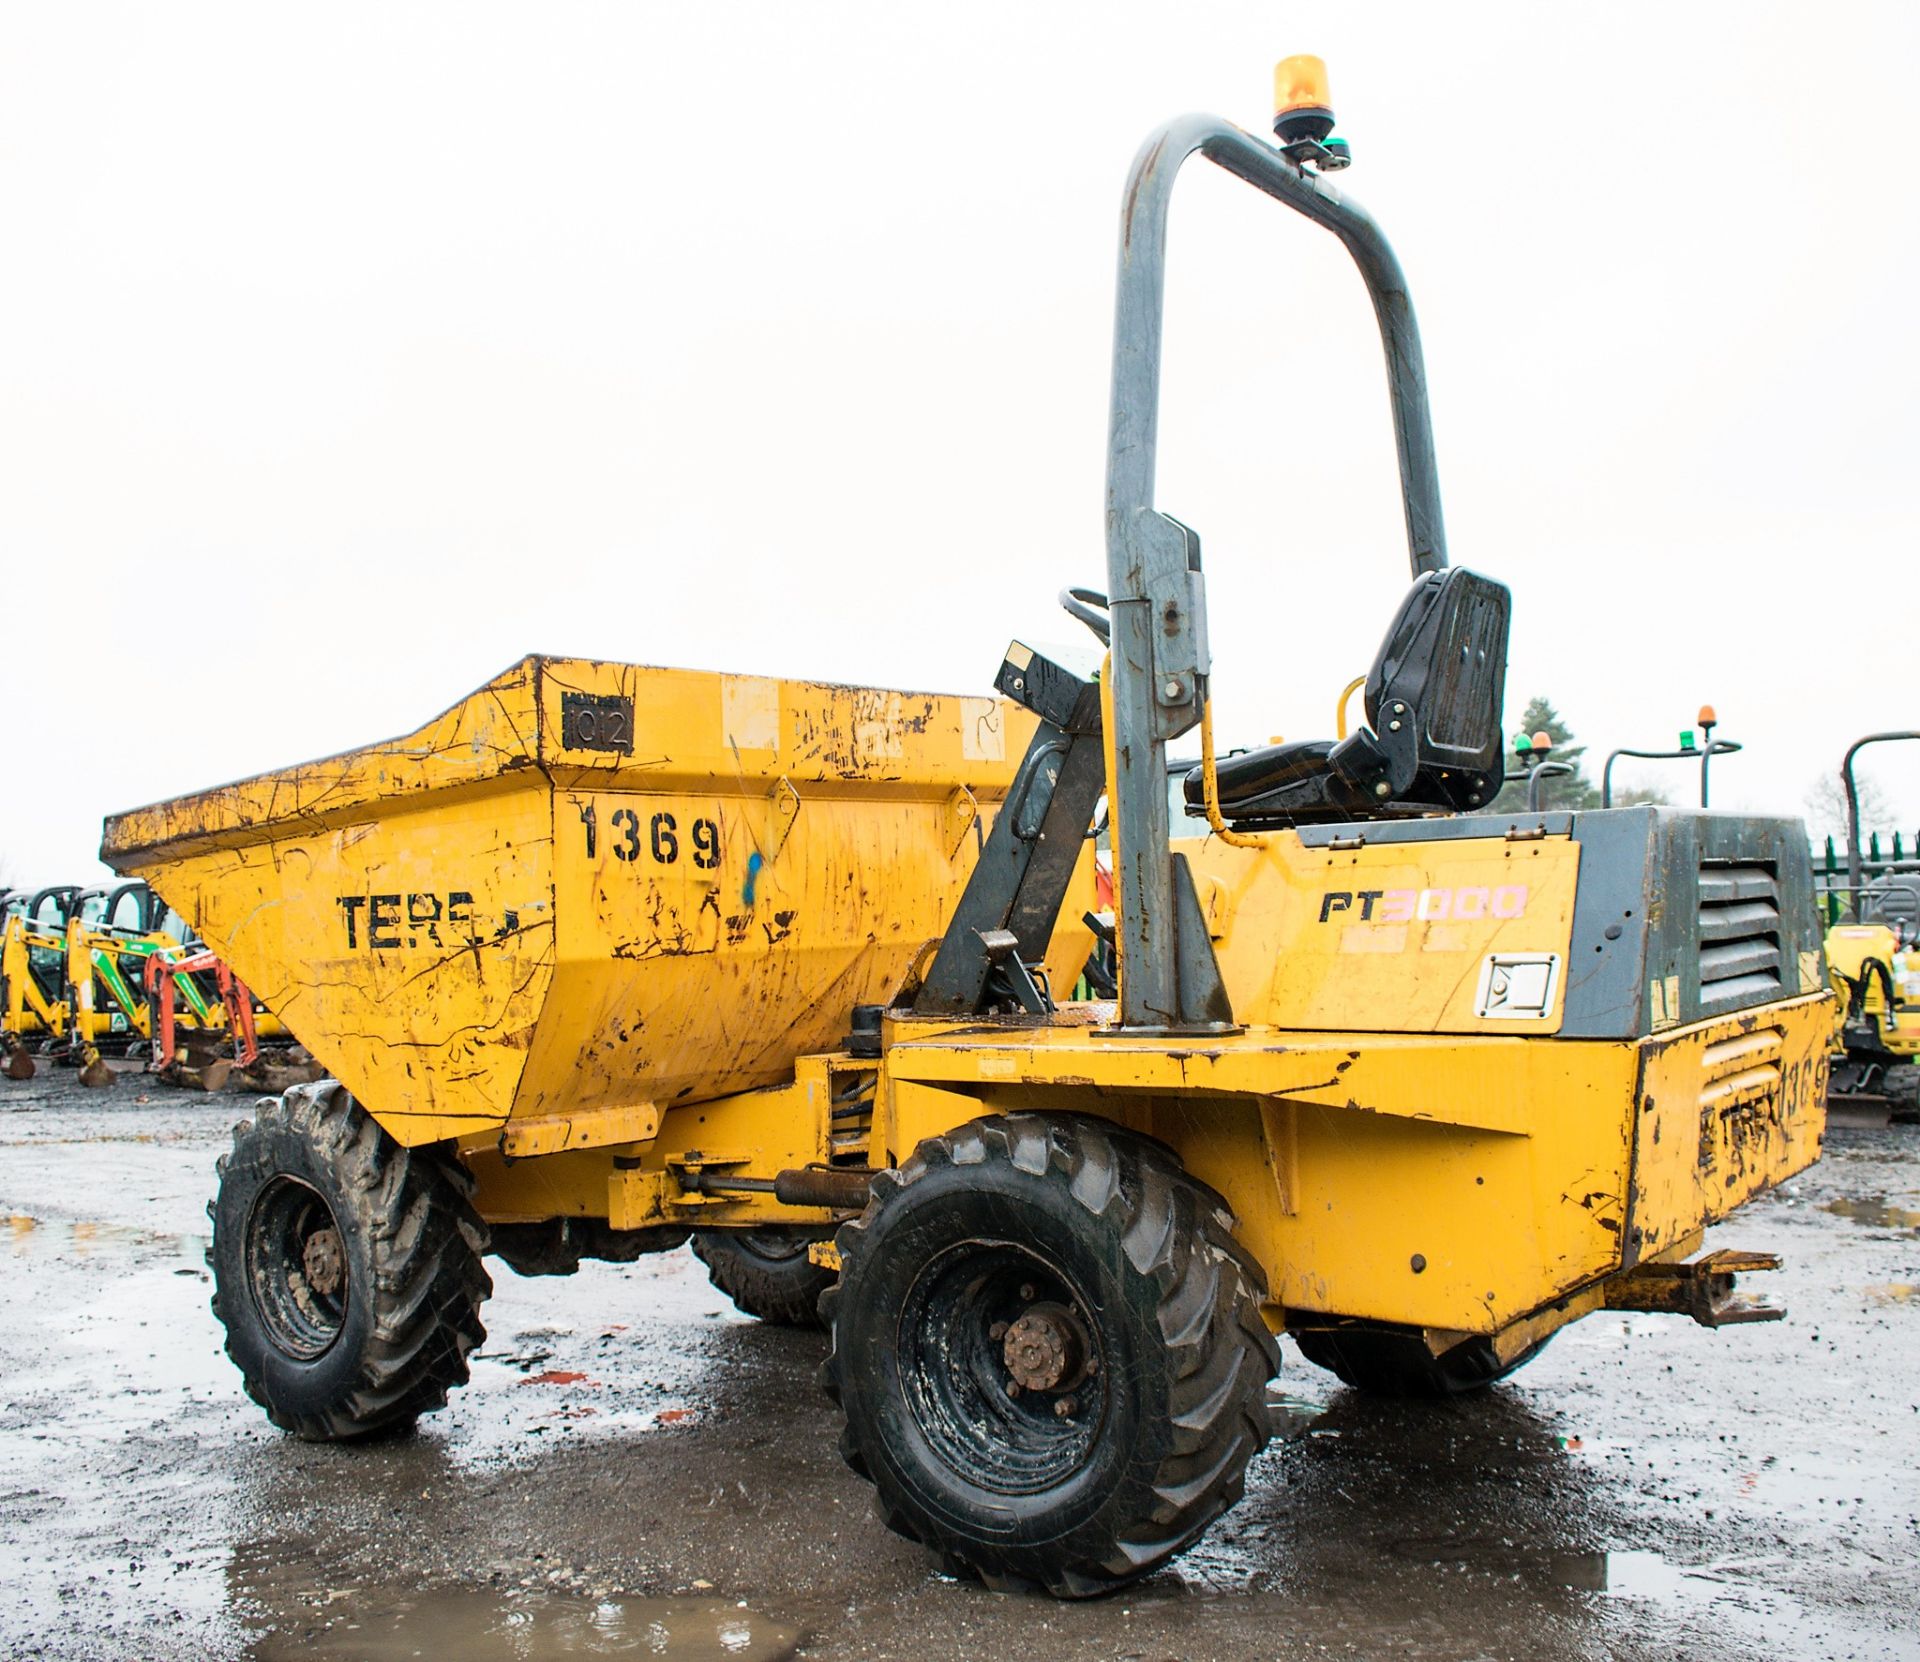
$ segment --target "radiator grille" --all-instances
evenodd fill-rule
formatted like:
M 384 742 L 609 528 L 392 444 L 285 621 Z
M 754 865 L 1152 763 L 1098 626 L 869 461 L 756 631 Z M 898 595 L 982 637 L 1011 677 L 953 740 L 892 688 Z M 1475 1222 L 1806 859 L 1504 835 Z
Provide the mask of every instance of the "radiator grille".
M 1769 863 L 1703 860 L 1698 875 L 1699 984 L 1703 1014 L 1779 998 L 1783 991 L 1780 907 L 1776 872 Z

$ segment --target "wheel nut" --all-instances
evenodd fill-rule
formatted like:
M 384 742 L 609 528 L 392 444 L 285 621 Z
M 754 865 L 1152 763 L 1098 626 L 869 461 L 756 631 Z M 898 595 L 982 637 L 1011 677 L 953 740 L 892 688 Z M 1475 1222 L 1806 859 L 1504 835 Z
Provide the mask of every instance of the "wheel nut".
M 1006 1387 L 1006 1393 L 1009 1398 L 1018 1398 L 1021 1393 L 1021 1387 L 1017 1382 L 1009 1381 Z
M 1077 1408 L 1077 1404 L 1074 1398 L 1069 1396 L 1057 1399 L 1053 1406 L 1053 1411 L 1056 1417 L 1064 1418 L 1073 1414 Z
M 1008 1329 L 1008 1324 L 1002 1321 L 993 1323 L 988 1330 L 990 1340 L 997 1342 L 1003 1340 Z
M 302 1270 L 312 1289 L 324 1296 L 331 1296 L 338 1292 L 344 1279 L 344 1258 L 340 1235 L 336 1229 L 327 1228 L 317 1231 L 305 1241 L 302 1253 Z
M 1031 1284 L 1022 1284 L 1019 1290 L 1019 1297 L 1024 1302 L 1031 1302 L 1035 1296 L 1035 1287 Z
M 1007 1328 L 1002 1349 L 1002 1361 L 1010 1377 L 1024 1388 L 1052 1392 L 1069 1383 L 1074 1376 L 1081 1347 L 1063 1312 L 1057 1307 L 1035 1305 Z

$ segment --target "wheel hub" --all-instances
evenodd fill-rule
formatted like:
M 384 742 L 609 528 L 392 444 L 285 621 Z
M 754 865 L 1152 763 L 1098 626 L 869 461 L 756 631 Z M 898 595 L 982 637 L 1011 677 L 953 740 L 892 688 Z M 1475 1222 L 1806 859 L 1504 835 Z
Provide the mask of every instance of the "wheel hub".
M 344 1263 L 341 1239 L 336 1228 L 328 1227 L 314 1232 L 305 1242 L 302 1253 L 303 1268 L 307 1281 L 314 1291 L 324 1296 L 331 1296 L 338 1292 L 343 1279 Z
M 1006 1329 L 1001 1355 L 1012 1380 L 1024 1390 L 1053 1391 L 1080 1369 L 1084 1349 L 1078 1329 L 1067 1309 L 1051 1303 L 1032 1306 Z
M 272 1344 L 285 1355 L 299 1361 L 312 1361 L 325 1354 L 342 1333 L 353 1281 L 340 1228 L 322 1193 L 299 1177 L 281 1172 L 268 1181 L 256 1197 L 245 1224 L 245 1269 L 254 1304 Z

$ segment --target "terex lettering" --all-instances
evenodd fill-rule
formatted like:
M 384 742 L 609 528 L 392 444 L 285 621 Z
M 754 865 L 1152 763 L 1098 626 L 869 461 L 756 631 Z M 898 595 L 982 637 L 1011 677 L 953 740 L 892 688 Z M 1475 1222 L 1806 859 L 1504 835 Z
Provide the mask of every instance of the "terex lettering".
M 471 932 L 473 896 L 469 891 L 452 891 L 443 896 L 434 892 L 389 893 L 339 896 L 335 901 L 344 914 L 347 949 L 384 951 L 427 946 L 478 946 L 486 937 Z M 515 913 L 507 912 L 504 926 L 495 938 L 519 927 Z

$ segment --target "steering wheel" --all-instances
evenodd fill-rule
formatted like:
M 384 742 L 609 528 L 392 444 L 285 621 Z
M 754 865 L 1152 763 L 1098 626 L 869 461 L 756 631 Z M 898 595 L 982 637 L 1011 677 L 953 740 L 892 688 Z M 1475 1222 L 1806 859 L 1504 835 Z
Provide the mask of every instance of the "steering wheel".
M 1104 592 L 1084 587 L 1068 587 L 1060 592 L 1059 601 L 1066 612 L 1089 628 L 1104 648 L 1111 646 L 1111 638 L 1108 597 Z

